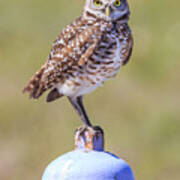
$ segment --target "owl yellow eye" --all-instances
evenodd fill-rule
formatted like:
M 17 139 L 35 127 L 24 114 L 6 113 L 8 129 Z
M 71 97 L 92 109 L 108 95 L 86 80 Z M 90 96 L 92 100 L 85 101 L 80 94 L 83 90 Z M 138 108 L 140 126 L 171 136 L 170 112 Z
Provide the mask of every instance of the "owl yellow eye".
M 117 8 L 118 7 L 121 5 L 121 0 L 116 0 L 115 2 L 114 0 L 114 4 Z
M 103 3 L 99 0 L 94 0 L 94 4 L 95 6 L 100 7 L 102 4 Z

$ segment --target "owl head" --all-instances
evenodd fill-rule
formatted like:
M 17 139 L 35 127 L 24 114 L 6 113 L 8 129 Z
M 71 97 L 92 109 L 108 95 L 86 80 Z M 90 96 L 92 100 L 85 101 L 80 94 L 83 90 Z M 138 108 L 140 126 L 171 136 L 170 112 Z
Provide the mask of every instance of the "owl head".
M 90 14 L 88 15 L 92 18 L 98 18 L 103 19 L 107 21 L 119 21 L 123 23 L 127 22 L 129 18 L 130 10 L 129 12 L 129 7 L 127 1 L 128 0 L 86 0 L 86 2 L 84 10 L 85 13 Z

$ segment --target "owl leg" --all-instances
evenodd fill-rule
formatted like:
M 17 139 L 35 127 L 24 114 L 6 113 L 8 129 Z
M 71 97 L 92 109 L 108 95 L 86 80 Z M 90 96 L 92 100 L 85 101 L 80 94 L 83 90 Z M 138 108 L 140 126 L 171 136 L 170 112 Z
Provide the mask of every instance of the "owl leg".
M 79 115 L 81 120 L 84 124 L 86 126 L 90 126 L 90 127 L 92 126 L 85 110 L 83 103 L 83 96 L 78 96 L 80 97 L 77 97 L 73 98 L 69 97 L 68 96 L 69 100 L 73 106 L 75 110 L 78 114 Z

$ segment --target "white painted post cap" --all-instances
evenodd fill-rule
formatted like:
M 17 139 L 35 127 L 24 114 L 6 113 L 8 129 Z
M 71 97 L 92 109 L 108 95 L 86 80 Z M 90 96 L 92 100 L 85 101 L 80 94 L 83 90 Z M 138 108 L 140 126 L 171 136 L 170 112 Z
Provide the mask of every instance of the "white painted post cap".
M 103 151 L 103 131 L 100 129 L 96 129 L 93 131 L 88 129 L 84 130 L 81 129 L 76 132 L 75 141 L 75 145 L 76 149 L 59 157 L 51 163 L 46 169 L 42 178 L 42 180 L 135 180 L 132 170 L 128 164 L 125 161 L 110 153 Z M 93 146 L 89 145 L 93 142 Z M 80 143 L 81 144 L 77 144 L 77 142 Z

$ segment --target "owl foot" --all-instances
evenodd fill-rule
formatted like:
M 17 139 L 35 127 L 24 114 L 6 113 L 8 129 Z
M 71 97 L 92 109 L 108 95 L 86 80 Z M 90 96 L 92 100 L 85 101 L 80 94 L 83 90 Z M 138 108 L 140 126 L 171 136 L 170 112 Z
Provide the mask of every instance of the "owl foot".
M 93 126 L 89 127 L 87 126 L 83 126 L 79 128 L 78 128 L 75 133 L 75 149 L 81 149 L 90 150 L 103 151 L 104 147 L 104 134 L 102 128 L 98 126 Z

